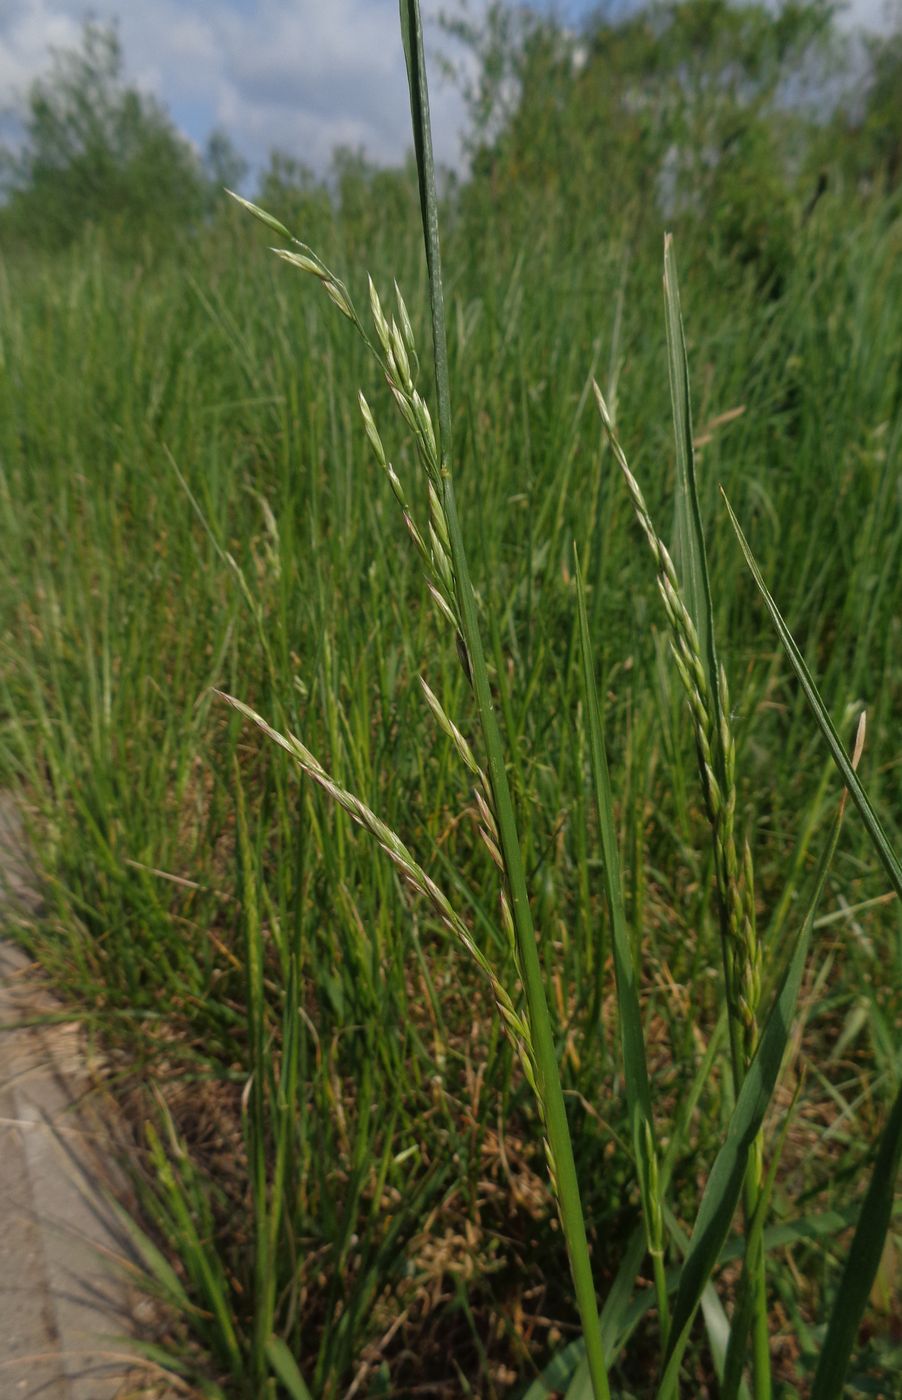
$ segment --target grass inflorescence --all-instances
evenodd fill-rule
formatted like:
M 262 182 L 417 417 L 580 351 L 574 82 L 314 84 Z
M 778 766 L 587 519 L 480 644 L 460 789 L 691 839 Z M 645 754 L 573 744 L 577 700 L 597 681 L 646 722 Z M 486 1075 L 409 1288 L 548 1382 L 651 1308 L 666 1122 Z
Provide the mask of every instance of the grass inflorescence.
M 254 207 L 280 242 L 272 269 L 227 214 L 217 247 L 138 274 L 85 249 L 25 268 L 16 298 L 4 268 L 0 524 L 18 587 L 5 595 L 3 772 L 31 812 L 47 878 L 45 918 L 20 932 L 104 1037 L 111 1069 L 133 1098 L 145 1219 L 133 1234 L 155 1287 L 176 1315 L 165 1356 L 208 1395 L 631 1394 L 840 1394 L 842 1368 L 872 1387 L 892 1372 L 892 1183 L 898 1163 L 895 952 L 899 773 L 891 710 L 902 652 L 893 601 L 902 529 L 894 483 L 902 427 L 895 360 L 899 222 L 876 210 L 806 224 L 780 299 L 765 303 L 750 280 L 717 287 L 697 242 L 682 247 L 687 347 L 671 242 L 665 247 L 665 327 L 653 298 L 658 252 L 609 229 L 592 264 L 565 239 L 566 209 L 515 244 L 486 244 L 462 216 L 451 225 L 442 280 L 418 6 L 404 4 L 423 227 L 387 228 L 366 241 L 336 228 L 336 272 L 277 218 Z M 869 741 L 853 763 L 843 747 L 865 707 Z M 868 1344 L 856 1351 L 855 1315 L 869 1307 Z M 749 539 L 737 542 L 718 484 Z M 843 783 L 857 804 L 840 828 Z

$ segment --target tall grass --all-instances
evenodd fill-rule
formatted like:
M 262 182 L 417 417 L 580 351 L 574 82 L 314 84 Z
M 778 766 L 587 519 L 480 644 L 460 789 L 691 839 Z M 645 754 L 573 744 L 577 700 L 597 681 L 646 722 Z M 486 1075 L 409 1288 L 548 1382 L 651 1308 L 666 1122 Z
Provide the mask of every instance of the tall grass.
M 4 271 L 0 521 L 14 588 L 4 594 L 2 769 L 30 806 L 48 879 L 46 922 L 21 932 L 102 1031 L 123 1078 L 153 1078 L 166 1104 L 145 1144 L 147 1230 L 146 1263 L 183 1318 L 181 1365 L 212 1394 L 468 1393 L 578 1388 L 587 1369 L 576 1327 L 588 1336 L 596 1391 L 666 1387 L 743 1386 L 743 1332 L 754 1337 L 755 1392 L 766 1394 L 761 1301 L 790 1318 L 802 1358 L 791 1366 L 772 1343 L 779 1383 L 813 1373 L 841 1262 L 830 1237 L 852 1222 L 895 1085 L 894 980 L 876 975 L 896 950 L 896 911 L 864 828 L 850 818 L 829 869 L 839 782 L 718 501 L 722 483 L 831 713 L 868 707 L 862 782 L 888 827 L 900 803 L 891 709 L 900 653 L 892 587 L 898 572 L 898 226 L 875 209 L 853 224 L 827 201 L 806 231 L 782 300 L 766 306 L 742 279 L 717 287 L 697 247 L 682 256 L 688 347 L 694 382 L 697 509 L 670 468 L 668 357 L 653 264 L 612 235 L 595 258 L 556 255 L 552 234 L 484 254 L 470 230 L 456 225 L 446 248 L 447 373 L 426 354 L 440 281 L 424 269 L 416 229 L 392 229 L 366 249 L 375 287 L 403 286 L 407 302 L 371 301 L 362 266 L 338 281 L 317 261 L 301 269 L 331 284 L 339 309 L 251 247 L 235 222 L 196 264 L 127 269 L 96 252 Z M 685 542 L 662 611 L 623 477 L 593 410 L 592 376 L 602 380 L 610 425 L 641 489 L 659 558 L 676 500 L 676 537 L 686 536 L 687 501 L 704 535 L 711 620 L 731 699 L 712 666 Z M 755 893 L 715 811 L 680 673 L 699 659 L 709 699 L 733 725 L 707 722 L 717 788 L 755 852 Z M 747 1195 L 750 1288 L 730 1282 L 744 1236 L 729 1234 L 798 994 L 803 1008 L 765 1139 L 779 1146 L 755 1175 L 771 1224 Z M 733 887 L 761 948 L 758 1031 L 724 1057 L 744 1016 L 737 944 L 728 912 Z M 284 737 L 295 766 L 214 699 L 213 687 L 239 697 Z M 593 1294 L 561 1171 L 569 1136 L 591 1256 Z M 340 313 L 343 300 L 379 311 L 367 347 Z M 856 1362 L 861 1383 L 892 1368 L 887 1341 Z M 673 632 L 683 591 L 698 655 Z M 459 533 L 452 528 L 442 466 L 452 468 Z M 556 1194 L 576 1262 L 575 1288 L 556 1216 Z M 426 409 L 454 386 L 455 416 Z

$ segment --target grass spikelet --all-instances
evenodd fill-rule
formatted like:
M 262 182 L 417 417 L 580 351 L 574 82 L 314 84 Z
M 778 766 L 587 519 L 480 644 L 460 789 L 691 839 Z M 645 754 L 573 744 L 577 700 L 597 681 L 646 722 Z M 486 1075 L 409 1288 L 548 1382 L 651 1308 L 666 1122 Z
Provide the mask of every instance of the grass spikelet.
M 715 878 L 723 940 L 723 957 L 734 1047 L 734 1073 L 739 1084 L 756 1046 L 756 1017 L 760 985 L 760 956 L 753 916 L 753 892 L 747 885 L 752 870 L 750 850 L 743 862 L 746 881 L 741 878 L 735 833 L 735 745 L 729 720 L 729 698 L 725 671 L 719 670 L 719 705 L 715 701 L 709 686 L 698 634 L 685 602 L 672 557 L 658 535 L 639 486 L 628 465 L 598 384 L 594 388 L 602 421 L 631 498 L 635 514 L 649 545 L 658 571 L 658 585 L 671 631 L 670 645 L 691 713 L 704 801 L 713 836 L 715 861 Z

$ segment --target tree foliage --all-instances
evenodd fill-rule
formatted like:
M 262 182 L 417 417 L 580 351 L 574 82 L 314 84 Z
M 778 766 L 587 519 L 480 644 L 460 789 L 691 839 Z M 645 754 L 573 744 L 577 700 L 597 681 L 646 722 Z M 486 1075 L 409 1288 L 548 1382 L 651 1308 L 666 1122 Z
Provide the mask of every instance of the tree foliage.
M 867 81 L 849 93 L 830 128 L 829 138 L 845 174 L 854 184 L 891 193 L 902 188 L 902 4 L 899 4 L 895 30 L 880 38 L 870 37 L 866 42 Z
M 470 221 L 474 238 L 520 242 L 524 230 L 554 231 L 554 239 L 592 244 L 603 231 L 657 239 L 664 220 L 677 227 L 686 248 L 697 231 L 709 254 L 748 272 L 770 293 L 779 292 L 801 228 L 825 188 L 839 188 L 845 198 L 897 191 L 902 183 L 902 14 L 893 35 L 840 45 L 833 0 L 660 0 L 638 9 L 601 7 L 574 30 L 542 11 L 500 0 L 476 11 L 461 3 L 443 27 L 467 59 L 451 69 L 467 99 L 470 178 L 454 188 L 453 215 Z M 222 209 L 222 188 L 246 183 L 249 167 L 224 130 L 212 131 L 202 158 L 179 132 L 162 105 L 126 82 L 117 30 L 88 21 L 78 50 L 54 52 L 49 69 L 27 93 L 19 145 L 0 154 L 0 232 L 6 240 L 59 248 L 89 228 L 101 228 L 123 246 L 169 244 Z M 337 150 L 329 172 L 312 172 L 293 151 L 275 151 L 256 181 L 258 201 L 312 236 L 339 232 L 349 257 L 416 210 L 415 178 L 410 164 L 381 170 L 358 151 Z
M 445 21 L 446 31 L 469 55 L 458 68 L 470 115 L 471 184 L 465 195 L 494 239 L 515 237 L 524 224 L 587 244 L 603 230 L 658 236 L 664 220 L 678 228 L 685 248 L 702 239 L 708 253 L 751 273 L 763 288 L 779 293 L 802 225 L 825 188 L 837 185 L 857 197 L 876 187 L 897 189 L 902 175 L 902 24 L 894 35 L 853 40 L 836 26 L 837 6 L 828 0 L 660 0 L 636 10 L 601 6 L 578 28 L 568 29 L 546 14 L 497 1 L 477 20 L 468 9 Z
M 1 219 L 7 234 L 25 234 L 30 241 L 50 246 L 64 245 L 88 225 L 105 226 L 129 241 L 147 234 L 162 239 L 191 224 L 204 213 L 207 184 L 201 162 L 160 105 L 124 82 L 122 49 L 115 30 L 90 21 L 85 24 L 80 50 L 55 52 L 49 72 L 34 82 L 27 97 L 22 143 L 15 151 L 5 153 L 4 170 L 6 197 Z

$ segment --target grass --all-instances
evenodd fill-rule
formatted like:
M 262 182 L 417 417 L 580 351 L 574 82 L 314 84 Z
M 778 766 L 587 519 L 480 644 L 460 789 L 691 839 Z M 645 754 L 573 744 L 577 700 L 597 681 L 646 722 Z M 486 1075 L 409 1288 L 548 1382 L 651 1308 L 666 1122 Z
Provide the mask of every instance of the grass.
M 429 477 L 365 346 L 330 300 L 268 255 L 227 212 L 212 245 L 169 261 L 123 264 L 94 249 L 2 268 L 0 528 L 13 586 L 3 592 L 2 771 L 30 811 L 46 877 L 46 919 L 20 932 L 106 1043 L 111 1072 L 136 1105 L 149 1269 L 181 1317 L 173 1337 L 186 1378 L 209 1394 L 292 1395 L 523 1393 L 552 1361 L 563 1388 L 581 1357 L 569 1262 L 544 1166 L 547 1082 L 561 1077 L 555 1161 L 571 1138 L 612 1387 L 648 1395 L 679 1341 L 686 1393 L 713 1393 L 715 1372 L 739 1366 L 723 1340 L 723 1318 L 744 1287 L 728 1258 L 694 1328 L 694 1298 L 677 1289 L 670 1339 L 648 1312 L 664 1313 L 685 1250 L 706 1279 L 690 1229 L 744 1080 L 733 1081 L 722 1004 L 721 876 L 666 613 L 591 391 L 597 377 L 657 536 L 666 538 L 681 489 L 673 468 L 668 348 L 657 290 L 659 247 L 622 254 L 628 230 L 600 230 L 592 259 L 566 238 L 566 210 L 549 209 L 545 229 L 489 247 L 458 221 L 445 248 L 447 355 L 456 416 L 438 412 L 441 448 L 453 454 L 457 542 L 440 477 Z M 902 523 L 898 504 L 900 221 L 880 205 L 845 211 L 828 193 L 805 228 L 781 299 L 767 302 L 735 268 L 711 269 L 691 228 L 679 245 L 712 629 L 730 684 L 736 825 L 753 845 L 763 1008 L 796 979 L 802 1008 L 764 1138 L 781 1144 L 763 1237 L 776 1391 L 805 1394 L 842 1269 L 839 1229 L 852 1222 L 896 1088 L 898 911 L 862 822 L 850 811 L 830 870 L 818 860 L 831 835 L 840 783 L 719 501 L 721 483 L 841 734 L 867 705 L 862 782 L 897 847 L 901 790 L 894 727 L 902 651 L 895 597 Z M 430 286 L 414 221 L 361 242 L 340 229 L 328 251 L 355 305 L 368 306 L 367 270 L 386 309 L 393 278 L 404 289 L 410 327 L 376 348 L 418 368 L 424 402 L 433 402 Z M 894 1369 L 891 1262 L 875 1292 L 851 1384 L 885 1386 Z M 537 1097 L 494 1009 L 501 993 L 535 1033 L 542 988 L 556 1066 L 546 1060 Z M 541 981 L 527 971 L 529 921 L 510 939 L 498 914 L 498 858 L 520 860 L 540 941 Z M 240 698 L 282 735 L 301 734 L 316 782 L 310 783 L 214 697 L 217 688 Z M 437 614 L 377 444 L 395 465 L 437 589 L 464 638 L 477 704 L 441 609 Z M 394 864 L 375 856 L 358 801 L 400 845 Z M 428 870 L 461 924 L 404 882 Z M 499 783 L 508 782 L 517 833 L 501 839 Z M 490 769 L 478 804 L 462 749 Z M 820 866 L 825 889 L 815 917 L 804 922 Z M 722 1205 L 717 1224 L 730 1251 L 732 1211 Z M 471 617 L 460 616 L 466 573 L 473 577 Z M 632 1024 L 634 1050 L 623 1060 L 620 1027 Z M 467 936 L 491 972 L 459 952 Z M 520 1006 L 518 961 L 532 990 Z M 651 1285 L 630 1307 L 636 1275 Z

